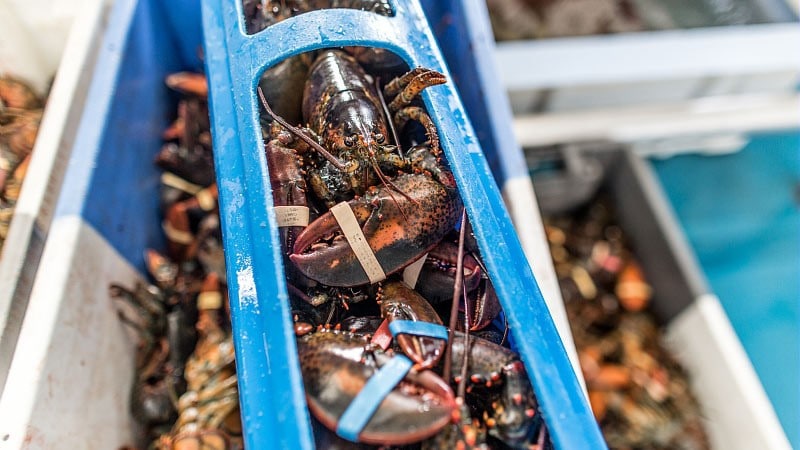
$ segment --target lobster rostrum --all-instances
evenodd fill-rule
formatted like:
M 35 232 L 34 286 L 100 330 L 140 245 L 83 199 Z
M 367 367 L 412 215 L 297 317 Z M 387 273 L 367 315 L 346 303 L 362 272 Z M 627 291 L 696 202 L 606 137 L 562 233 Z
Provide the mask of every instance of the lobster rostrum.
M 440 163 L 438 135 L 434 124 L 421 107 L 411 105 L 412 100 L 425 88 L 446 81 L 440 73 L 419 67 L 387 84 L 382 92 L 391 99 L 386 109 L 374 82 L 354 58 L 340 50 L 324 50 L 311 66 L 303 98 L 303 118 L 308 127 L 300 129 L 293 127 L 272 112 L 265 100 L 264 105 L 270 115 L 296 138 L 290 143 L 280 136 L 267 143 L 267 161 L 281 159 L 289 151 L 297 154 L 308 187 L 315 199 L 328 207 L 347 200 L 368 243 L 386 275 L 399 271 L 436 245 L 457 224 L 460 201 L 452 174 Z M 330 286 L 354 286 L 369 283 L 369 276 L 359 263 L 349 243 L 341 234 L 341 227 L 332 212 L 325 212 L 296 237 L 290 259 L 304 276 Z M 414 146 L 404 154 L 398 150 L 397 142 L 392 143 L 395 126 L 400 130 L 410 120 L 418 121 L 424 128 L 427 140 Z M 275 165 L 272 176 L 296 178 L 293 169 Z M 291 198 L 299 205 L 306 201 L 292 190 Z M 283 187 L 278 193 L 279 201 L 289 201 Z M 299 180 L 292 185 L 302 189 Z

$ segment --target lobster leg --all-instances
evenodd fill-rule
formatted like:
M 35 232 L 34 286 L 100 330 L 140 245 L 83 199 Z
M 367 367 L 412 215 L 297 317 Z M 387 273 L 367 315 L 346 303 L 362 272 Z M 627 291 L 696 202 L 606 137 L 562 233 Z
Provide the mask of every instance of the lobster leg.
M 390 111 L 395 112 L 406 106 L 423 90 L 428 87 L 446 83 L 446 77 L 442 74 L 434 70 L 418 67 L 402 76 L 394 79 L 388 83 L 384 89 L 384 94 L 386 98 L 394 98 L 388 105 Z
M 458 331 L 452 343 L 453 353 L 454 373 L 460 373 L 464 351 L 469 352 L 469 382 L 470 386 L 467 390 L 467 402 L 472 403 L 485 411 L 485 420 L 490 435 L 515 448 L 527 448 L 532 442 L 540 424 L 536 419 L 536 403 L 531 385 L 522 362 L 516 354 L 505 348 L 474 336 L 470 336 L 469 348 L 465 348 L 463 334 Z
M 406 320 L 427 322 L 442 325 L 442 321 L 427 301 L 415 291 L 402 282 L 391 282 L 383 286 L 379 292 L 378 298 L 381 306 L 381 312 L 384 317 L 391 322 L 395 320 Z M 444 354 L 445 340 L 401 334 L 395 337 L 398 344 L 405 354 L 421 368 L 430 368 L 436 365 Z
M 435 125 L 423 108 L 414 106 L 408 106 L 397 111 L 395 115 L 398 130 L 402 129 L 409 120 L 414 120 L 422 124 L 426 131 L 426 135 L 428 139 L 427 144 L 429 151 L 438 156 L 441 152 L 438 133 Z

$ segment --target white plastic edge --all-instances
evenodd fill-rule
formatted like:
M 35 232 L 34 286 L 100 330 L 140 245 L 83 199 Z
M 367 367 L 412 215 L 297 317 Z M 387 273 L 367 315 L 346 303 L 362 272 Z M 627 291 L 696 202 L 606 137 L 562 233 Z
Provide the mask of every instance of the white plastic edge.
M 2 0 L 0 4 L 0 37 L 0 73 L 6 73 L 22 79 L 31 85 L 39 94 L 43 94 L 63 59 L 67 38 L 71 32 L 71 26 L 82 13 L 87 12 L 81 0 Z
M 700 296 L 668 325 L 666 332 L 666 340 L 670 348 L 691 373 L 691 383 L 705 411 L 705 421 L 714 449 L 755 449 L 790 450 L 791 446 L 758 377 L 717 297 L 711 293 Z
M 65 47 L 62 64 L 51 91 L 38 133 L 30 164 L 0 257 L 0 341 L 0 368 L 4 368 L 17 337 L 15 332 L 7 329 L 13 321 L 21 321 L 25 310 L 29 286 L 33 279 L 38 261 L 38 251 L 32 249 L 43 244 L 53 214 L 80 117 L 85 102 L 94 62 L 100 43 L 100 35 L 105 26 L 104 14 L 107 2 L 103 0 L 81 0 L 75 5 L 81 13 L 75 21 Z
M 114 448 L 133 443 L 131 435 L 135 426 L 128 410 L 128 395 L 133 374 L 133 358 L 134 344 L 119 321 L 107 286 L 111 281 L 132 287 L 140 275 L 97 232 L 77 216 L 64 216 L 54 221 L 50 238 L 46 245 L 19 336 L 19 341 L 0 400 L 0 446 L 3 450 L 65 448 Z
M 73 262 L 82 220 L 76 217 L 62 220 L 60 226 L 54 227 L 54 237 L 48 242 L 49 257 L 43 262 L 42 267 L 48 278 L 47 282 L 34 287 L 31 297 L 36 299 L 29 303 L 26 316 L 28 320 L 24 321 L 20 333 L 20 342 L 14 355 L 4 389 L 0 398 L 0 436 L 3 448 L 21 448 L 27 432 L 27 428 L 38 396 L 38 390 L 44 375 L 44 361 L 47 357 L 49 344 L 52 339 L 69 276 L 70 268 Z
M 795 129 L 800 127 L 800 95 L 789 94 L 785 95 L 768 95 L 728 96 L 649 106 L 630 106 L 571 112 L 521 115 L 514 119 L 514 131 L 520 145 L 526 147 L 549 145 L 567 142 L 596 141 L 610 141 L 623 143 L 657 141 L 737 134 L 752 131 Z M 681 147 L 694 146 L 683 143 Z
M 502 189 L 502 194 L 525 254 L 556 326 L 558 332 L 576 375 L 585 395 L 588 396 L 572 334 L 552 261 L 531 179 L 527 177 L 518 177 L 507 180 Z
M 775 73 L 800 70 L 800 60 L 797 56 L 797 44 L 800 40 L 800 27 L 796 22 L 756 25 L 715 27 L 683 30 L 673 30 L 529 41 L 503 42 L 497 45 L 498 68 L 505 87 L 511 91 L 524 91 L 551 88 L 607 84 L 621 84 L 645 81 L 688 79 L 716 76 Z

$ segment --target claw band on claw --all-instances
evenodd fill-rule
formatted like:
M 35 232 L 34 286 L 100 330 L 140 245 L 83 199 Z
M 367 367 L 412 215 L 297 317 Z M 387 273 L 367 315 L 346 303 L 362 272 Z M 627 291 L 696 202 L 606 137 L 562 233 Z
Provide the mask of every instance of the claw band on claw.
M 367 424 L 383 400 L 405 376 L 414 364 L 407 358 L 399 354 L 393 358 L 373 375 L 349 405 L 340 419 L 336 432 L 341 438 L 356 442 L 360 433 Z
M 399 334 L 406 334 L 433 338 L 447 340 L 448 336 L 447 328 L 441 325 L 427 322 L 407 320 L 394 320 L 389 325 L 389 329 L 393 337 Z
M 365 272 L 371 284 L 384 280 L 386 277 L 385 273 L 368 243 L 352 210 L 347 202 L 341 202 L 330 209 L 341 229 L 345 237 Z
M 427 259 L 428 254 L 427 253 L 413 263 L 406 267 L 403 272 L 403 280 L 409 287 L 414 288 L 417 282 L 421 271 Z

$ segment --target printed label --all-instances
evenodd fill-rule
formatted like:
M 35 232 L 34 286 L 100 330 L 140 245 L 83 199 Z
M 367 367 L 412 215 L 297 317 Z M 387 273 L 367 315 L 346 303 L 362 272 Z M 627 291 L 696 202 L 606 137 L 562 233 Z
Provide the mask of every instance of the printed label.
M 308 225 L 309 221 L 309 208 L 304 206 L 274 206 L 278 227 L 290 227 L 295 226 L 304 227 Z

